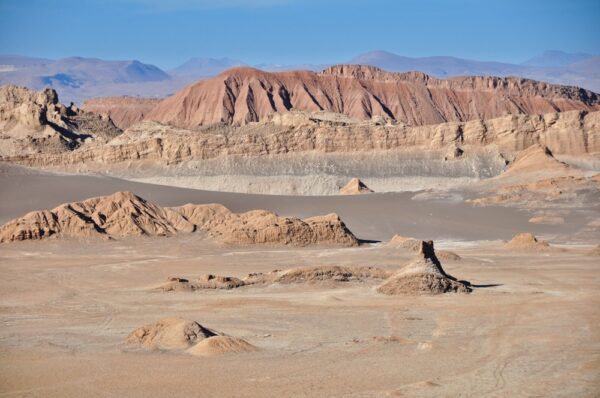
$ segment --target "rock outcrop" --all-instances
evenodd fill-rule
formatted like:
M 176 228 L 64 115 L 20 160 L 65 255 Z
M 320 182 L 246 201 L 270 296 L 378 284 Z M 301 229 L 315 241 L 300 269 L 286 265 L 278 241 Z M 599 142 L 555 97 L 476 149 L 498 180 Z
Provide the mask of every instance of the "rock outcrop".
M 273 213 L 261 210 L 257 210 L 239 214 L 233 213 L 222 205 L 188 205 L 171 209 L 182 215 L 188 220 L 224 243 L 237 244 L 281 244 L 303 246 L 314 244 L 326 244 L 346 246 L 358 246 L 358 241 L 336 214 L 332 214 L 304 219 L 280 217 Z
M 98 114 L 104 114 L 108 115 L 117 127 L 124 130 L 132 125 L 141 121 L 160 101 L 160 99 L 124 96 L 119 97 L 97 97 L 86 100 L 82 105 L 81 109 Z
M 269 114 L 289 111 L 293 109 L 314 112 L 324 110 L 344 114 L 357 119 L 367 120 L 375 116 L 382 116 L 415 126 L 455 121 L 496 118 L 505 114 L 539 114 L 557 111 L 578 110 L 592 111 L 600 109 L 600 100 L 595 93 L 579 88 L 555 85 L 519 78 L 475 77 L 458 77 L 445 80 L 434 78 L 420 72 L 390 73 L 375 67 L 356 65 L 336 65 L 318 73 L 307 71 L 296 71 L 271 73 L 247 67 L 230 69 L 215 77 L 189 86 L 163 101 L 150 111 L 145 118 L 185 129 L 220 123 L 239 125 L 264 120 Z
M 357 178 L 352 178 L 345 186 L 340 189 L 340 195 L 352 195 L 372 193 L 373 191 L 364 184 L 361 180 Z
M 389 278 L 381 285 L 377 289 L 378 292 L 390 295 L 404 295 L 438 294 L 451 292 L 458 293 L 467 293 L 471 292 L 470 283 L 463 281 L 459 281 L 455 278 L 447 274 L 443 269 L 435 253 L 432 240 L 428 242 L 422 241 L 419 252 L 412 262 L 409 263 Z
M 43 239 L 51 236 L 82 237 L 102 237 L 107 238 L 146 235 L 151 236 L 165 236 L 202 230 L 221 242 L 229 244 L 263 244 L 304 246 L 314 244 L 322 244 L 340 246 L 356 246 L 359 242 L 337 215 L 332 214 L 304 219 L 280 217 L 273 213 L 260 210 L 237 214 L 219 204 L 201 205 L 188 205 L 172 208 L 162 208 L 146 201 L 130 192 L 118 192 L 109 196 L 94 198 L 79 202 L 64 204 L 50 211 L 46 210 L 31 212 L 0 227 L 0 243 L 24 240 Z
M 93 141 L 102 143 L 120 134 L 121 130 L 114 125 L 108 116 L 99 115 L 81 110 L 74 105 L 66 106 L 60 103 L 56 91 L 49 89 L 39 92 L 32 91 L 26 88 L 12 85 L 0 86 L 0 156 L 10 156 L 40 153 L 58 153 L 75 149 L 84 143 Z

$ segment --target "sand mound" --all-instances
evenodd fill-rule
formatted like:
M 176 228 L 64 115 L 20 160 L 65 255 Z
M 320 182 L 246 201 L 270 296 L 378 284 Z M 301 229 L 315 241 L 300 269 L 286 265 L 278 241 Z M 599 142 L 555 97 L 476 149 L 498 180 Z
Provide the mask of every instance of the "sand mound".
M 416 251 L 420 250 L 421 245 L 421 241 L 410 237 L 406 237 L 396 234 L 392 238 L 388 243 L 389 246 L 397 247 L 407 249 L 411 251 Z
M 459 261 L 463 258 L 461 256 L 451 251 L 445 250 L 440 250 L 436 252 L 436 254 L 437 258 L 441 260 L 448 261 Z
M 600 256 L 600 244 L 598 244 L 590 253 L 590 255 L 595 256 Z
M 433 241 L 422 242 L 420 250 L 415 259 L 385 281 L 377 290 L 378 292 L 391 295 L 407 294 L 405 295 L 437 294 L 450 292 L 463 293 L 468 293 L 472 291 L 468 286 L 468 282 L 460 281 L 453 277 L 445 273 L 435 253 L 433 243 Z
M 166 318 L 157 322 L 143 326 L 130 333 L 127 339 L 128 343 L 138 345 L 147 349 L 159 349 L 163 350 L 182 349 L 186 349 L 198 342 L 206 338 L 211 337 L 217 334 L 196 322 L 180 318 Z
M 357 178 L 353 178 L 350 182 L 340 189 L 340 194 L 345 195 L 352 195 L 361 194 L 372 193 L 373 191 L 365 185 L 362 181 Z
M 315 267 L 307 267 L 293 268 L 282 272 L 274 278 L 274 283 L 312 283 L 324 281 L 344 282 L 357 281 L 362 281 L 370 279 L 386 279 L 392 274 L 388 271 L 373 267 L 355 267 L 333 266 L 317 266 Z
M 533 234 L 529 233 L 520 233 L 516 235 L 504 245 L 509 249 L 527 250 L 544 251 L 551 250 L 551 247 L 548 242 L 542 240 L 538 240 Z
M 258 348 L 247 342 L 245 340 L 229 336 L 215 336 L 204 339 L 186 351 L 188 353 L 197 356 L 216 356 L 231 353 L 238 353 L 258 351 Z
M 528 222 L 535 224 L 554 225 L 559 225 L 564 224 L 565 221 L 563 217 L 559 216 L 541 215 L 537 216 L 535 216 L 529 219 Z
M 0 243 L 23 240 L 40 239 L 55 235 L 74 237 L 122 237 L 135 235 L 168 236 L 178 233 L 189 233 L 200 229 L 224 243 L 233 244 L 267 244 L 304 246 L 314 244 L 320 244 L 340 246 L 358 246 L 358 240 L 347 228 L 342 220 L 335 214 L 304 219 L 280 217 L 273 213 L 261 210 L 237 214 L 219 204 L 201 205 L 188 205 L 172 208 L 161 208 L 129 192 L 118 192 L 109 196 L 94 198 L 79 202 L 64 204 L 50 211 L 36 211 L 9 222 L 0 227 Z
M 186 350 L 187 353 L 198 356 L 206 356 L 219 355 L 227 353 L 235 353 L 257 351 L 256 347 L 239 338 L 226 336 L 206 328 L 196 322 L 181 318 L 166 318 L 157 322 L 143 326 L 131 332 L 127 338 L 128 343 L 152 350 Z M 172 278 L 176 281 L 182 278 Z

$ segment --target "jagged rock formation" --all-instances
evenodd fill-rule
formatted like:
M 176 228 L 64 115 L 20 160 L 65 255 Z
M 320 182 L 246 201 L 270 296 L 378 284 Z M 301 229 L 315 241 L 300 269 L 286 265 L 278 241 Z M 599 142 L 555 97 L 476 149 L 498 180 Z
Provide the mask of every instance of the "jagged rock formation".
M 124 96 L 119 97 L 98 97 L 89 99 L 84 102 L 81 107 L 83 110 L 99 114 L 107 114 L 118 128 L 124 130 L 132 125 L 141 121 L 160 101 L 160 99 Z
M 189 354 L 200 356 L 223 355 L 221 354 L 257 351 L 256 347 L 241 339 L 225 335 L 204 327 L 197 322 L 181 318 L 166 318 L 157 322 L 140 327 L 131 332 L 127 338 L 127 343 L 150 350 L 184 351 Z
M 41 153 L 57 153 L 71 150 L 78 147 L 85 142 L 95 141 L 104 142 L 120 134 L 121 130 L 114 125 L 108 116 L 104 116 L 82 111 L 72 104 L 68 107 L 60 103 L 56 91 L 49 89 L 39 92 L 32 91 L 26 88 L 12 85 L 0 86 L 0 156 L 9 156 Z
M 435 253 L 432 241 L 427 242 L 423 241 L 419 252 L 412 262 L 405 266 L 385 281 L 382 285 L 377 288 L 378 292 L 390 295 L 409 294 L 409 295 L 428 294 L 437 294 L 450 292 L 461 293 L 468 293 L 472 290 L 469 286 L 469 282 L 459 281 L 455 278 L 445 273 Z
M 260 210 L 237 214 L 219 204 L 203 205 L 188 205 L 172 208 L 161 208 L 129 192 L 117 192 L 115 194 L 62 205 L 52 210 L 36 211 L 28 213 L 24 217 L 13 220 L 0 227 L 0 243 L 24 240 L 42 239 L 53 235 L 72 237 L 102 237 L 106 238 L 142 235 L 159 236 L 167 236 L 182 232 L 187 233 L 200 229 L 221 242 L 231 244 L 279 244 L 303 246 L 314 244 L 324 244 L 344 246 L 356 246 L 359 242 L 337 215 L 332 214 L 304 219 L 279 217 L 275 214 Z
M 359 178 L 354 178 L 348 182 L 345 186 L 340 189 L 340 194 L 345 195 L 353 195 L 371 193 L 374 192 L 364 184 Z

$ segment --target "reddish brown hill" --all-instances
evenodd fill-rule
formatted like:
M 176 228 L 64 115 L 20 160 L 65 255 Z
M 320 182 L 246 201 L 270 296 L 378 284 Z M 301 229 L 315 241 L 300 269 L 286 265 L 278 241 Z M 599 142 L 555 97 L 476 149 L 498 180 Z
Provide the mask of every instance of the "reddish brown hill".
M 202 81 L 187 87 L 171 97 L 164 100 L 149 112 L 146 119 L 185 128 L 218 123 L 238 125 L 260 120 L 274 112 L 284 112 L 292 109 L 312 111 L 326 110 L 346 114 L 357 119 L 367 119 L 377 115 L 390 117 L 411 125 L 435 124 L 450 121 L 462 121 L 494 118 L 508 113 L 533 114 L 572 110 L 600 110 L 600 100 L 595 93 L 575 87 L 560 86 L 519 78 L 475 77 L 459 77 L 446 80 L 440 80 L 419 72 L 399 73 L 390 73 L 374 67 L 341 65 L 328 68 L 322 72 L 298 71 L 271 73 L 249 68 L 233 68 L 214 78 Z
M 161 101 L 158 99 L 132 97 L 126 96 L 116 97 L 102 97 L 92 98 L 85 101 L 82 106 L 84 110 L 98 114 L 108 114 L 115 125 L 124 130 L 130 126 L 142 120 L 147 113 Z

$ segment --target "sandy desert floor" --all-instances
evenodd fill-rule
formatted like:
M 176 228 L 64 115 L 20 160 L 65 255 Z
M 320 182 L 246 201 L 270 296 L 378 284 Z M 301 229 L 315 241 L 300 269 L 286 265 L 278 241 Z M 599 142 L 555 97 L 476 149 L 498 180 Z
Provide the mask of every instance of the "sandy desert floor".
M 238 210 L 260 207 L 301 216 L 307 211 L 340 213 L 359 237 L 372 240 L 387 239 L 394 233 L 439 239 L 437 247 L 457 252 L 463 260 L 442 262 L 446 271 L 477 286 L 469 295 L 449 294 L 437 296 L 386 296 L 375 292 L 375 284 L 354 282 L 243 287 L 239 289 L 164 293 L 152 289 L 170 276 L 195 277 L 208 273 L 236 276 L 306 265 L 373 265 L 394 271 L 411 259 L 412 253 L 378 243 L 354 248 L 222 247 L 199 233 L 168 238 L 143 238 L 87 242 L 66 239 L 4 244 L 0 248 L 0 396 L 76 397 L 249 396 L 431 397 L 530 396 L 594 397 L 600 395 L 600 282 L 598 257 L 588 255 L 595 242 L 563 245 L 564 251 L 536 252 L 507 250 L 500 240 L 526 229 L 567 241 L 570 233 L 584 227 L 589 213 L 575 214 L 562 226 L 527 225 L 527 215 L 510 208 L 473 208 L 450 201 L 416 201 L 401 194 L 338 198 L 293 198 L 213 193 L 142 185 L 110 179 L 64 176 L 41 178 L 38 174 L 3 172 L 0 192 L 2 221 L 34 209 L 120 190 L 123 186 L 162 204 L 174 205 L 189 202 L 218 201 Z M 257 352 L 200 358 L 181 353 L 143 351 L 125 344 L 126 336 L 136 327 L 171 316 L 181 316 L 245 340 L 261 349 Z M 50 195 L 41 195 L 45 186 L 51 186 Z

